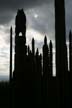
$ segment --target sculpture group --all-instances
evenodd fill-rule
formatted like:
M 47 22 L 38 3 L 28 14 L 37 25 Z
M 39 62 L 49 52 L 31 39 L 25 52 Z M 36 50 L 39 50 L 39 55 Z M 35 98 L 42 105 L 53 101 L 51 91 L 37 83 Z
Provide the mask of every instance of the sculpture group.
M 20 105 L 24 106 L 27 103 L 34 104 L 48 104 L 48 105 L 50 108 L 55 106 L 56 107 L 58 108 L 59 107 L 61 108 L 62 106 L 65 107 L 69 106 L 70 104 L 71 84 L 71 76 L 72 68 L 71 70 L 72 64 L 72 34 L 70 30 L 69 39 L 69 60 L 70 70 L 68 70 L 68 57 L 66 41 L 65 21 L 65 20 L 65 11 L 64 0 L 55 0 L 55 32 L 56 50 L 56 75 L 54 78 L 53 73 L 53 45 L 51 39 L 49 45 L 48 45 L 46 35 L 44 38 L 44 44 L 42 50 L 44 55 L 40 54 L 39 53 L 38 47 L 35 53 L 35 41 L 33 37 L 32 42 L 32 51 L 29 46 L 26 45 L 26 17 L 24 12 L 23 9 L 19 10 L 18 10 L 15 22 L 15 47 L 14 64 L 15 68 L 14 69 L 13 75 L 14 76 L 10 77 L 10 84 L 11 82 L 13 89 L 14 87 L 15 99 L 16 107 L 18 107 Z M 22 34 L 22 36 L 19 36 L 20 31 Z M 12 35 L 12 27 L 11 29 L 11 37 Z M 52 103 L 54 104 L 51 104 Z

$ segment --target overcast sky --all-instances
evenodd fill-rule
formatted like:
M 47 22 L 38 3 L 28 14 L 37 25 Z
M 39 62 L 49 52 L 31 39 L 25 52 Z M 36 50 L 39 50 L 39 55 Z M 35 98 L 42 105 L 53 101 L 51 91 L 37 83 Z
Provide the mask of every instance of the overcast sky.
M 55 28 L 54 30 L 55 25 L 54 10 L 54 0 L 0 0 L 0 75 L 9 75 L 9 43 L 10 45 L 9 40 L 10 33 L 9 35 L 9 30 L 12 24 L 13 28 L 13 32 L 14 32 L 14 28 L 15 28 L 14 24 L 15 22 L 15 18 L 17 11 L 18 8 L 23 8 L 25 11 L 27 19 L 27 30 L 26 34 L 27 40 L 27 44 L 31 45 L 31 41 L 32 37 L 34 37 L 36 41 L 36 48 L 38 47 L 40 50 L 40 52 L 43 44 L 44 36 L 47 35 L 48 42 L 48 44 L 51 38 L 54 44 L 55 36 Z M 72 29 L 72 0 L 65 0 L 66 14 L 66 35 L 68 41 L 68 38 L 69 30 Z M 14 35 L 13 36 L 14 38 Z

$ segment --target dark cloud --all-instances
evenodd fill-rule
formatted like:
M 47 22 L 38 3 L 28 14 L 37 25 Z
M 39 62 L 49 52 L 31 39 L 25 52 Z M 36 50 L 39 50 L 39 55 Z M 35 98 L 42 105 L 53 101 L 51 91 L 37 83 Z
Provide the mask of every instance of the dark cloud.
M 0 24 L 4 24 L 10 22 L 11 18 L 12 19 L 14 15 L 15 12 L 16 14 L 17 9 L 20 8 L 24 8 L 26 10 L 30 8 L 36 7 L 37 6 L 41 6 L 43 4 L 49 3 L 53 0 L 0 0 Z
M 54 3 L 53 5 L 54 0 L 0 0 L 0 25 L 3 24 L 1 25 L 9 23 L 14 17 L 15 19 L 15 16 L 14 16 L 16 13 L 18 8 L 24 8 L 25 10 L 26 11 L 30 9 L 34 9 L 34 14 L 35 13 L 37 9 L 38 11 L 39 16 L 38 20 L 36 19 L 32 16 L 33 14 L 33 13 L 31 14 L 32 13 L 27 13 L 27 17 L 30 23 L 27 24 L 31 25 L 29 26 L 36 30 L 44 34 L 45 33 L 50 35 L 51 33 L 51 39 L 53 38 L 54 40 L 54 30 L 55 32 L 54 27 L 54 19 L 55 21 L 54 16 Z M 72 30 L 72 22 L 71 24 L 72 20 L 71 22 L 72 16 L 71 12 L 72 8 L 71 10 L 72 5 L 72 1 L 70 0 L 65 0 L 66 2 L 66 28 L 67 34 L 66 32 L 67 36 L 68 39 L 68 33 L 71 28 Z M 53 33 L 53 37 L 52 35 Z
M 69 31 L 72 30 L 72 0 L 66 0 L 66 32 L 67 40 L 69 40 Z
M 19 7 L 25 6 L 23 7 L 27 8 L 32 7 L 44 4 L 44 3 L 48 3 L 52 1 L 53 0 L 0 0 L 0 8 L 3 9 L 13 9 L 13 10 Z

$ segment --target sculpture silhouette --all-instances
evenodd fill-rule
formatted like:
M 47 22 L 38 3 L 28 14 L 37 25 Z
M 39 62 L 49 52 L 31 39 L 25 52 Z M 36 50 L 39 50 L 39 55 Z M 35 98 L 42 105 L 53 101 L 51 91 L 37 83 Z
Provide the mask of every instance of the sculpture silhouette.
M 56 65 L 57 72 L 55 78 L 53 75 L 53 45 L 51 39 L 49 45 L 48 47 L 48 45 L 46 35 L 44 38 L 44 44 L 42 48 L 42 51 L 43 55 L 41 54 L 39 54 L 39 50 L 38 47 L 35 53 L 35 41 L 33 37 L 32 40 L 32 44 L 31 42 L 32 48 L 31 50 L 29 44 L 27 47 L 26 42 L 26 18 L 25 14 L 22 9 L 20 10 L 18 10 L 16 18 L 15 39 L 15 55 L 14 66 L 15 64 L 13 75 L 13 83 L 12 87 L 14 88 L 15 98 L 14 97 L 16 105 L 15 107 L 24 107 L 26 103 L 35 104 L 47 104 L 49 108 L 50 107 L 53 107 L 58 108 L 64 106 L 66 106 L 65 103 L 68 100 L 64 97 L 70 96 L 69 93 L 70 87 L 69 83 L 70 79 L 68 71 L 68 67 L 67 52 L 67 47 L 65 42 L 65 33 L 64 16 L 64 12 L 62 12 L 61 21 L 63 22 L 59 23 L 58 25 L 58 20 L 60 20 L 58 15 L 59 15 L 57 8 L 58 9 L 59 9 L 61 16 L 61 6 L 57 7 L 57 2 L 58 4 L 57 0 L 55 5 L 56 11 L 55 10 L 56 18 L 56 55 L 57 63 L 56 61 L 57 67 Z M 62 25 L 63 23 L 63 28 L 59 29 Z M 71 40 L 70 42 L 70 51 L 71 49 Z M 20 31 L 22 34 L 22 36 L 19 35 Z M 62 38 L 62 44 L 60 41 Z M 62 35 L 60 38 L 60 35 L 61 33 Z M 59 34 L 59 40 L 58 37 L 57 37 Z M 62 2 L 63 1 L 59 2 L 62 3 Z M 61 37 L 63 36 L 64 34 L 64 37 Z M 70 57 L 71 59 L 71 54 Z M 60 34 L 58 33 L 60 32 Z M 64 7 L 63 8 L 64 10 Z M 59 25 L 60 24 L 60 27 Z M 61 58 L 58 58 L 59 57 Z M 52 103 L 54 104 L 51 104 Z
M 33 37 L 32 40 L 32 48 L 31 50 L 29 44 L 27 47 L 26 42 L 26 16 L 23 10 L 24 9 L 19 9 L 16 16 L 15 23 L 15 44 L 14 63 L 14 71 L 12 76 L 12 28 L 11 26 L 10 33 L 10 77 L 9 75 L 10 83 L 8 84 L 0 83 L 0 106 L 2 108 L 1 105 L 2 105 L 8 108 L 17 108 L 24 107 L 28 105 L 35 106 L 32 104 L 37 104 L 44 105 L 44 108 L 46 104 L 49 108 L 59 108 L 63 107 L 66 108 L 70 108 L 71 102 L 70 98 L 72 91 L 71 82 L 72 84 L 72 33 L 70 30 L 69 37 L 69 65 L 70 69 L 68 72 L 68 57 L 66 41 L 65 22 L 65 13 L 64 0 L 55 0 L 55 31 L 56 49 L 56 75 L 54 78 L 53 73 L 53 45 L 51 39 L 49 45 L 48 44 L 46 35 L 44 38 L 44 44 L 42 48 L 42 54 L 39 53 L 39 49 L 35 50 L 35 41 Z M 9 99 L 10 105 L 10 106 L 6 105 L 8 102 Z M 22 33 L 21 37 L 20 34 L 20 33 Z
M 26 31 L 26 17 L 24 12 L 23 9 L 19 9 L 16 16 L 15 24 L 16 28 L 15 29 L 16 36 L 18 36 L 21 31 L 23 37 L 24 35 L 25 37 Z
M 30 103 L 30 105 L 37 104 L 45 105 L 46 104 L 51 108 L 55 107 L 56 108 L 60 108 L 63 106 L 69 105 L 69 101 L 67 105 L 67 102 L 69 98 L 70 101 L 69 95 L 70 96 L 69 92 L 71 87 L 70 86 L 70 76 L 72 73 L 69 74 L 68 70 L 67 49 L 65 34 L 65 15 L 64 4 L 64 0 L 55 0 L 55 29 L 56 33 L 55 37 L 56 41 L 56 75 L 54 78 L 53 73 L 53 45 L 51 39 L 48 47 L 47 37 L 45 35 L 44 40 L 44 44 L 42 48 L 42 51 L 43 55 L 39 53 L 39 49 L 35 50 L 35 41 L 33 37 L 32 42 L 32 48 L 31 50 L 29 44 L 27 47 L 26 42 L 26 16 L 23 10 L 24 9 L 19 9 L 16 16 L 15 23 L 15 52 L 14 57 L 15 55 L 14 62 L 14 70 L 13 74 L 12 83 L 10 83 L 10 87 L 13 87 L 10 89 L 12 94 L 11 96 L 12 100 L 11 104 L 12 104 L 14 100 L 15 104 L 15 106 L 16 108 L 25 107 L 25 103 L 26 105 Z M 71 59 L 72 57 L 71 53 L 71 47 L 72 43 L 71 36 L 71 32 L 69 41 L 70 47 L 69 45 L 70 52 L 69 50 L 70 59 Z M 11 70 L 10 73 L 10 79 L 11 81 L 12 74 Z M 71 62 L 72 64 L 71 60 L 70 60 L 70 73 L 71 71 Z M 12 39 L 12 27 L 10 33 Z M 20 31 L 22 34 L 22 36 L 20 36 Z M 62 4 L 62 9 L 61 7 Z M 12 51 L 10 52 L 12 53 Z M 12 56 L 12 54 L 10 55 Z M 68 99 L 66 98 L 68 97 Z M 12 46 L 11 47 L 12 49 Z M 12 58 L 11 59 L 12 61 Z M 12 67 L 11 68 L 12 70 Z

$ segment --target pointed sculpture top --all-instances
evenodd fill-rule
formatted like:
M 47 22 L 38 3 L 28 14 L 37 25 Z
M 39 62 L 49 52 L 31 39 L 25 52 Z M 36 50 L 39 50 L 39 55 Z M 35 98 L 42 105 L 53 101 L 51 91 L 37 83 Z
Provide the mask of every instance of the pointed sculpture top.
M 51 48 L 52 46 L 52 41 L 50 39 L 50 43 L 49 44 Z
M 69 41 L 72 41 L 72 33 L 70 29 L 69 36 Z
M 45 36 L 44 40 L 44 44 L 47 45 L 47 37 Z
M 18 9 L 15 22 L 16 30 L 15 28 L 16 35 L 19 35 L 20 31 L 24 37 L 26 33 L 26 16 L 23 10 L 24 9 Z
M 12 27 L 11 25 L 10 32 L 12 35 Z

